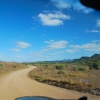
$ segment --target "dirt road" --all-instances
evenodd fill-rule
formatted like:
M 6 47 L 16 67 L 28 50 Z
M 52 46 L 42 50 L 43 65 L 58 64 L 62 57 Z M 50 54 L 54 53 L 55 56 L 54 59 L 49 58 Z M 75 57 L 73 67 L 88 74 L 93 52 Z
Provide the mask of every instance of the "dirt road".
M 36 67 L 34 66 L 30 66 L 29 68 L 17 71 L 1 76 L 0 77 L 0 100 L 13 100 L 18 97 L 27 96 L 46 96 L 59 99 L 63 98 L 64 100 L 65 98 L 68 99 L 77 98 L 84 95 L 88 95 L 89 99 L 90 100 L 100 100 L 100 97 L 93 96 L 88 94 L 84 94 L 83 92 L 83 94 L 75 91 L 72 91 L 65 89 L 60 88 L 45 84 L 41 83 L 38 82 L 29 78 L 28 73 L 30 71 Z

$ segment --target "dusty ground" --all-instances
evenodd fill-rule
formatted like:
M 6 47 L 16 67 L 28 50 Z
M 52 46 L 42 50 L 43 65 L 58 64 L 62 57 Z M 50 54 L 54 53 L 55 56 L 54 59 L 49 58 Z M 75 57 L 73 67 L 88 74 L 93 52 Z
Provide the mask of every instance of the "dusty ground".
M 13 72 L 10 73 L 2 76 L 0 76 L 0 100 L 13 100 L 18 97 L 27 96 L 46 96 L 59 99 L 63 98 L 63 99 L 67 98 L 65 99 L 73 99 L 77 98 L 81 96 L 87 95 L 90 98 L 87 100 L 100 100 L 100 96 L 95 96 L 87 94 L 81 93 L 78 92 L 65 89 L 56 87 L 49 85 L 37 82 L 38 81 L 33 80 L 28 77 L 28 72 L 35 68 L 34 66 L 30 66 L 29 68 Z

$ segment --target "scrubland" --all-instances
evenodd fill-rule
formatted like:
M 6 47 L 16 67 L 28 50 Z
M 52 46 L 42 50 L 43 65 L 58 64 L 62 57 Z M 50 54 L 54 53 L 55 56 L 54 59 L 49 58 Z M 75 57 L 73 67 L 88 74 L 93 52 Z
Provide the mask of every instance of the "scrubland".
M 2 62 L 4 63 L 0 62 L 0 76 L 6 73 L 8 73 L 12 71 L 18 70 L 21 69 L 26 68 L 28 67 L 24 64 L 13 62 Z
M 74 90 L 87 93 L 86 92 L 94 94 L 96 94 L 91 91 L 93 91 L 100 92 L 100 70 L 93 69 L 91 70 L 89 66 L 85 65 L 83 65 L 75 63 L 69 63 L 60 62 L 56 62 L 52 63 L 34 63 L 33 65 L 37 66 L 37 68 L 33 70 L 29 73 L 29 76 L 33 79 L 37 80 L 37 81 L 52 85 L 59 87 L 65 88 L 67 89 Z

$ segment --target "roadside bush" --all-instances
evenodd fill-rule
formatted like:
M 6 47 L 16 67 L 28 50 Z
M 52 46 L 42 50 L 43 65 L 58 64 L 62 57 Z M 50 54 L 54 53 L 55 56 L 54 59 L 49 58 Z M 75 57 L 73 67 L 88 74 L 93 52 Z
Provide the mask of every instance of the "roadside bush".
M 49 68 L 47 67 L 50 65 L 46 64 L 44 66 L 45 68 Z
M 59 69 L 58 74 L 65 74 L 68 73 L 64 70 L 60 70 Z
M 27 65 L 26 62 L 25 65 Z
M 36 75 L 34 76 L 35 80 L 36 80 L 40 82 L 43 81 L 43 77 Z
M 69 76 L 72 77 L 77 77 L 79 75 L 75 73 L 69 73 Z
M 85 71 L 85 68 L 84 67 L 80 67 L 74 66 L 73 69 L 74 71 L 78 71 L 76 70 L 81 71 Z
M 89 66 L 90 71 L 91 70 L 95 69 L 93 70 L 100 70 L 100 60 L 97 60 L 93 62 L 88 64 Z
M 1 63 L 0 65 L 0 69 L 2 69 L 3 65 Z
M 85 71 L 85 68 L 81 67 L 79 67 L 78 70 L 81 71 Z
M 61 70 L 66 66 L 63 65 L 56 65 L 56 69 Z
M 75 65 L 73 68 L 74 71 L 77 71 L 78 69 L 77 65 L 76 67 Z
M 16 68 L 16 65 L 11 66 L 14 68 Z
M 99 70 L 100 68 L 100 61 L 98 60 L 94 62 L 92 67 L 97 70 Z
M 93 87 L 93 85 L 92 84 L 88 84 L 88 87 Z

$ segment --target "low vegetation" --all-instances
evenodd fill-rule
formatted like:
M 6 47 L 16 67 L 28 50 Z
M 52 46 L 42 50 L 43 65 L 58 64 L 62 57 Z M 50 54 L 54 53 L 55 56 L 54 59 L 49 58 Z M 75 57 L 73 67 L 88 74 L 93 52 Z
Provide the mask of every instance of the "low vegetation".
M 29 74 L 29 76 L 33 79 L 37 80 L 37 81 L 45 83 L 56 86 L 64 88 L 73 90 L 73 89 L 77 91 L 84 92 L 86 92 L 94 94 L 96 93 L 92 91 L 100 92 L 100 59 L 98 60 L 79 60 L 71 62 L 38 62 L 32 63 L 30 64 L 34 65 L 38 67 L 36 69 L 31 71 Z M 99 92 L 98 94 L 100 94 Z
M 3 67 L 3 66 L 0 62 L 0 69 L 4 68 Z
M 13 71 L 21 69 L 28 67 L 24 64 L 13 62 L 0 62 L 0 75 Z

